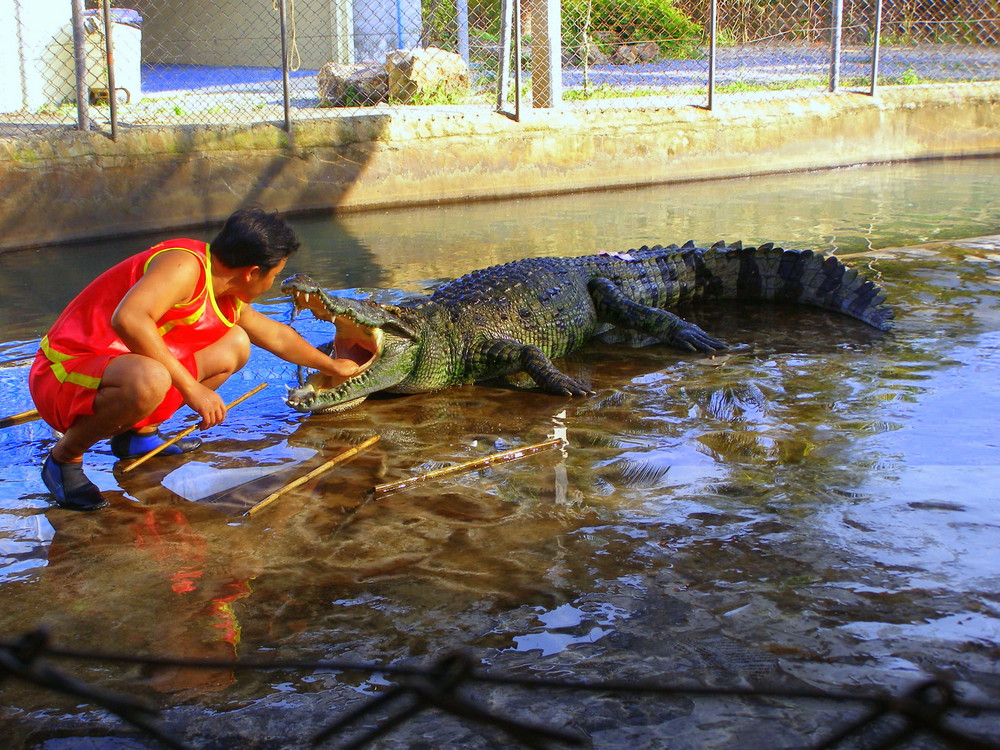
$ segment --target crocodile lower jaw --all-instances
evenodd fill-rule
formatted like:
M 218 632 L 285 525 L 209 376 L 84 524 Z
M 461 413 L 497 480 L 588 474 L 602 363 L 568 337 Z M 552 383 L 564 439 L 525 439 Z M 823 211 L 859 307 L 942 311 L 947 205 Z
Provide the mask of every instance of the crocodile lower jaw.
M 312 413 L 323 414 L 335 413 L 351 409 L 366 400 L 367 395 L 365 395 L 351 400 L 315 409 L 311 409 Z

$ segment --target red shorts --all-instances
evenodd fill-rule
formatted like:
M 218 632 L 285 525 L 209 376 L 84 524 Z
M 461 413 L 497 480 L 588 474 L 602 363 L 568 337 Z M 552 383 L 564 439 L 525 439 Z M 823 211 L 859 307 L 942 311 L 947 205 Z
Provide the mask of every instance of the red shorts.
M 29 372 L 29 390 L 41 418 L 56 430 L 64 433 L 79 417 L 94 414 L 94 400 L 100 387 L 101 376 L 112 359 L 122 355 L 117 353 L 101 354 L 76 358 L 63 364 L 65 371 L 78 376 L 77 380 L 89 380 L 89 385 L 83 385 L 66 380 L 60 380 L 53 371 L 51 363 L 40 350 Z M 159 424 L 174 414 L 184 403 L 181 393 L 172 385 L 163 400 L 150 415 L 136 423 L 133 428 Z M 197 367 L 194 354 L 178 358 L 182 365 L 197 379 Z

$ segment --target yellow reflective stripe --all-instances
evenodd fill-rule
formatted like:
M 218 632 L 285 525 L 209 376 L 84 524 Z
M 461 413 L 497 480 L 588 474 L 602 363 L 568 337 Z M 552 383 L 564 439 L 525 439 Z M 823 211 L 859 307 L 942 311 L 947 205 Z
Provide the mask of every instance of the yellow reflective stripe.
M 199 308 L 189 316 L 168 321 L 158 328 L 158 332 L 162 336 L 174 327 L 182 325 L 190 325 L 196 322 L 204 314 L 207 304 L 203 301 Z
M 65 369 L 64 363 L 76 359 L 71 355 L 59 352 L 50 346 L 47 335 L 41 340 L 40 347 L 45 356 L 51 363 L 51 370 L 59 382 L 66 382 L 87 388 L 96 389 L 100 388 L 101 378 L 74 372 L 70 372 Z
M 220 320 L 228 327 L 232 327 L 239 319 L 241 313 L 243 302 L 234 296 L 235 303 L 234 320 L 229 320 L 222 312 L 219 308 L 215 295 L 212 283 L 211 262 L 210 246 L 206 245 L 206 258 L 207 262 L 206 275 L 206 281 L 208 292 L 208 298 L 210 299 L 215 312 Z
M 74 358 L 73 356 L 58 351 L 52 348 L 49 342 L 47 335 L 44 335 L 40 343 L 40 348 L 50 362 L 57 363 L 67 361 Z

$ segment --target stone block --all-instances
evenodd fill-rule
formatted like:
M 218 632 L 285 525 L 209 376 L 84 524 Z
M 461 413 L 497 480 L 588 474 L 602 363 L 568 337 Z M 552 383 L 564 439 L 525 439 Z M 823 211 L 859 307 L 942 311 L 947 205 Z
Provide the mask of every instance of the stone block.
M 616 48 L 612 56 L 612 63 L 619 65 L 629 65 L 636 64 L 639 60 L 639 56 L 634 45 L 621 44 Z
M 397 103 L 426 103 L 429 98 L 440 99 L 444 103 L 455 103 L 469 94 L 471 79 L 469 67 L 458 54 L 432 47 L 392 51 L 387 56 L 385 67 L 388 77 L 389 99 Z
M 388 75 L 384 67 L 375 63 L 367 64 L 347 65 L 330 62 L 324 65 L 317 74 L 317 86 L 320 107 L 372 106 L 388 101 L 389 93 Z
M 647 42 L 636 44 L 635 48 L 638 58 L 642 62 L 649 62 L 658 58 L 660 54 L 659 46 L 655 42 L 647 41 Z

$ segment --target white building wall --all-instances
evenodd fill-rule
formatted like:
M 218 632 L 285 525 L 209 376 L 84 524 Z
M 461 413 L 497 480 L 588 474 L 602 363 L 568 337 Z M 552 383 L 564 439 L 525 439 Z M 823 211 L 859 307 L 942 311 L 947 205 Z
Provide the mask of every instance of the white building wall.
M 58 81 L 53 85 L 48 68 L 52 45 L 63 30 L 71 24 L 71 4 L 69 0 L 0 0 L 0 111 L 12 111 L 23 108 L 29 111 L 34 111 L 52 103 L 57 97 Z M 72 58 L 72 48 L 68 52 Z

